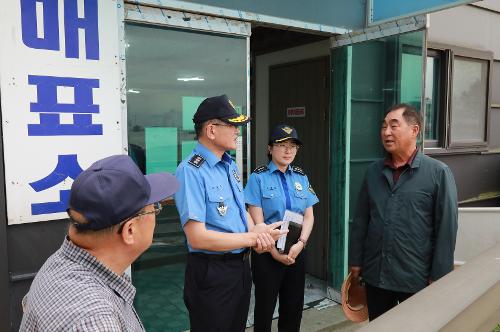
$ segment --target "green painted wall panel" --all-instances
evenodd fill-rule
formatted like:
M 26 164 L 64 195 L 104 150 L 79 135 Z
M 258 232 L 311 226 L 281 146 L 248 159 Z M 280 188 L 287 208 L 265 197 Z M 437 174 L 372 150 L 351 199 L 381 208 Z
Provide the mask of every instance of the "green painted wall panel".
M 201 103 L 206 97 L 188 96 L 182 96 L 182 130 L 194 130 L 193 117 L 198 107 Z
M 192 151 L 195 147 L 197 143 L 196 139 L 192 141 L 184 141 L 182 142 L 181 151 L 181 160 L 184 160 Z
M 173 127 L 145 127 L 146 159 L 146 174 L 161 172 L 169 172 L 174 173 L 177 166 L 177 128 Z

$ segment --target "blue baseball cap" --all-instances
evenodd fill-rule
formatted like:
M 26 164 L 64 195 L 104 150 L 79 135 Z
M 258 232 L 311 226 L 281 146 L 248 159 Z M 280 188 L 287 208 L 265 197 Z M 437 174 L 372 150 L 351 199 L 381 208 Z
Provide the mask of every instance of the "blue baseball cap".
M 97 161 L 79 175 L 72 184 L 68 208 L 76 211 L 82 214 L 89 223 L 77 224 L 77 229 L 86 229 L 99 230 L 113 226 L 136 214 L 147 205 L 163 200 L 174 194 L 178 189 L 179 185 L 175 177 L 168 173 L 160 173 L 144 175 L 130 157 L 126 155 L 115 155 Z
M 272 132 L 271 133 L 269 141 L 269 145 L 276 143 L 282 142 L 290 139 L 294 141 L 297 145 L 302 145 L 302 141 L 298 138 L 298 135 L 296 129 L 288 125 L 282 124 L 284 125 L 278 125 L 274 127 Z
M 240 126 L 245 124 L 249 122 L 250 118 L 245 115 L 237 113 L 237 112 L 233 104 L 230 100 L 226 95 L 218 96 L 207 98 L 200 104 L 193 118 L 193 122 L 196 124 L 200 124 L 212 119 L 218 119 L 226 123 L 236 126 Z

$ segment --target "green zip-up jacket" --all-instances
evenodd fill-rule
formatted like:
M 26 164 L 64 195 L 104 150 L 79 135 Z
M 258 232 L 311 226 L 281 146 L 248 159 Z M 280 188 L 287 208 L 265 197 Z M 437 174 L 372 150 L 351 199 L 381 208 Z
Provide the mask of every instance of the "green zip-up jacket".
M 393 170 L 384 164 L 384 159 L 371 164 L 367 170 L 360 193 L 354 219 L 351 228 L 349 248 L 349 266 L 362 266 L 361 274 L 365 282 L 373 286 L 394 291 L 415 293 L 427 286 L 430 278 L 433 282 L 453 270 L 458 211 L 456 185 L 450 169 L 443 163 L 418 152 L 410 166 L 404 170 L 395 185 L 393 181 Z

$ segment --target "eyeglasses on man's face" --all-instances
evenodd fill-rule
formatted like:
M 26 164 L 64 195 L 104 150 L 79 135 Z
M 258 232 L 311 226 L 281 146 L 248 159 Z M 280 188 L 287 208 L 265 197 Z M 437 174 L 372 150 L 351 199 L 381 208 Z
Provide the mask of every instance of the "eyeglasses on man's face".
M 159 215 L 163 208 L 160 202 L 153 203 L 154 209 L 150 211 L 141 212 L 128 218 L 121 222 L 118 232 L 118 234 L 121 234 L 125 223 L 130 220 L 138 217 L 154 213 L 157 217 Z
M 222 123 L 211 123 L 211 125 L 215 126 L 226 127 L 230 127 L 231 129 L 235 129 L 238 128 L 234 125 Z
M 273 146 L 284 151 L 288 150 L 289 151 L 297 151 L 299 148 L 299 146 L 294 144 L 290 144 L 276 143 L 278 144 L 273 144 Z

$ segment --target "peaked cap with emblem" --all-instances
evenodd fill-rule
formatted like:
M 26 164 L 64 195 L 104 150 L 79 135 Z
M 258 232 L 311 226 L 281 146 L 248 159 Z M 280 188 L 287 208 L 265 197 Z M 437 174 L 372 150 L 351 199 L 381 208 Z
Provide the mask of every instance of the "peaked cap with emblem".
M 275 127 L 271 133 L 270 137 L 269 144 L 279 143 L 290 139 L 294 141 L 297 145 L 302 145 L 302 141 L 298 138 L 298 135 L 296 129 L 290 126 L 286 125 L 279 125 Z
M 236 126 L 240 126 L 245 124 L 249 122 L 250 118 L 245 115 L 237 113 L 237 112 L 233 104 L 230 100 L 226 95 L 221 95 L 207 98 L 199 105 L 197 110 L 193 118 L 193 122 L 196 124 L 200 124 L 206 121 L 214 119 L 218 119 L 226 123 Z

